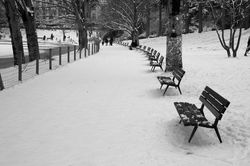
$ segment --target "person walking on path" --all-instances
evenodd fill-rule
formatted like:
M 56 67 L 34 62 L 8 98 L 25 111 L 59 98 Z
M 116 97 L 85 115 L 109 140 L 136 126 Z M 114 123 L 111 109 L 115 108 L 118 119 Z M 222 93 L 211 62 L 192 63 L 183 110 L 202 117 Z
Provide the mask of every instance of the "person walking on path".
M 110 41 L 110 46 L 112 46 L 113 42 L 113 38 L 110 38 L 109 43 Z
M 107 47 L 109 41 L 107 40 L 109 39 L 105 38 L 105 43 Z

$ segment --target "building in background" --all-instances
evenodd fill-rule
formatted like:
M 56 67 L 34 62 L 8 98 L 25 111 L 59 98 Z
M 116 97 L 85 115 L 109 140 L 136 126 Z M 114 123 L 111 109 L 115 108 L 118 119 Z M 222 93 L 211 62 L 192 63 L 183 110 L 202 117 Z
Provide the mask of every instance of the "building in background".
M 51 26 L 51 27 L 57 24 L 59 24 L 58 22 L 64 18 L 63 16 L 66 14 L 66 11 L 62 8 L 60 6 L 61 1 L 49 0 L 41 0 L 37 1 L 34 1 L 35 13 L 38 27 L 47 27 Z M 95 5 L 90 9 L 90 13 L 89 16 L 91 20 L 91 22 L 97 22 L 98 19 L 101 14 L 101 5 L 102 5 L 106 3 L 106 0 L 97 0 L 99 1 L 97 5 Z M 72 27 L 72 26 L 73 25 L 69 26 Z

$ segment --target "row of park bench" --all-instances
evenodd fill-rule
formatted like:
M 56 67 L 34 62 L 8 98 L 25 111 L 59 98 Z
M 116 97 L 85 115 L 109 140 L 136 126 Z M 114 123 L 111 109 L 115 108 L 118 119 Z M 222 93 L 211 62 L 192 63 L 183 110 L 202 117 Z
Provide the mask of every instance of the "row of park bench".
M 224 113 L 228 107 L 230 102 L 208 86 L 207 85 L 202 92 L 199 98 L 201 102 L 201 106 L 199 108 L 194 104 L 186 102 L 174 102 L 174 105 L 180 117 L 180 123 L 182 122 L 186 126 L 192 126 L 194 127 L 188 141 L 189 142 L 191 141 L 198 127 L 202 127 L 214 129 L 217 136 L 221 144 L 222 140 L 217 126 L 220 119 L 221 120 Z M 184 69 L 176 68 L 172 71 L 172 77 L 164 76 L 156 76 L 160 84 L 160 90 L 165 84 L 166 86 L 165 90 L 163 94 L 165 94 L 169 86 L 172 86 L 179 89 L 180 94 L 182 94 L 180 87 L 180 83 L 185 73 Z M 151 69 L 153 72 L 157 66 L 163 71 L 162 65 L 164 58 L 159 52 L 152 48 L 145 46 L 140 45 L 136 49 L 141 51 L 146 55 L 150 62 Z M 213 116 L 214 114 L 214 121 L 212 122 L 207 119 L 203 109 L 205 108 L 210 111 Z M 124 46 L 130 46 L 126 43 L 123 43 L 119 43 Z
M 180 117 L 180 123 L 182 122 L 186 126 L 194 126 L 193 130 L 188 141 L 189 142 L 191 141 L 198 127 L 210 128 L 214 129 L 219 140 L 221 144 L 222 142 L 217 125 L 220 119 L 221 120 L 223 115 L 230 103 L 230 102 L 212 89 L 210 87 L 206 86 L 199 98 L 202 104 L 199 109 L 195 104 L 184 102 L 174 102 L 174 105 Z M 160 90 L 165 84 L 166 86 L 163 96 L 165 94 L 169 86 L 173 86 L 179 90 L 180 94 L 182 94 L 180 87 L 180 83 L 185 73 L 184 69 L 179 68 L 175 68 L 172 72 L 172 77 L 162 76 L 156 76 L 160 84 Z M 150 62 L 151 69 L 153 72 L 157 66 L 163 71 L 162 65 L 164 58 L 158 51 L 152 48 L 140 45 L 137 49 L 144 52 L 147 56 Z M 206 117 L 204 111 L 205 107 L 210 111 L 215 118 L 214 122 L 209 121 Z
M 166 87 L 163 94 L 164 96 L 167 91 L 167 89 L 171 86 L 177 88 L 179 91 L 181 95 L 182 93 L 180 88 L 180 84 L 185 72 L 183 69 L 179 68 L 174 68 L 174 69 L 171 74 L 173 76 L 171 77 L 161 76 L 157 76 L 157 78 L 160 84 L 160 88 L 161 90 L 163 86 L 167 86 Z M 137 47 L 137 49 L 143 52 L 147 57 L 149 61 L 149 65 L 151 66 L 151 71 L 155 71 L 156 66 L 157 67 L 161 69 L 163 72 L 163 66 L 164 56 L 163 56 L 156 50 L 150 47 L 142 46 L 141 45 Z

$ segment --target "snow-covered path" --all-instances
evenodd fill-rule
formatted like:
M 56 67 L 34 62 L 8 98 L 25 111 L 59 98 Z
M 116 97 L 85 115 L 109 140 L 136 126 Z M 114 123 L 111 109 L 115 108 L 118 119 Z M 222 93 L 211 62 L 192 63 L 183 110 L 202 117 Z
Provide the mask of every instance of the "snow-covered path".
M 248 161 L 244 158 L 248 155 L 248 149 L 242 148 L 247 141 L 235 145 L 231 145 L 231 137 L 222 131 L 222 135 L 225 139 L 224 144 L 219 144 L 214 132 L 206 129 L 198 131 L 190 144 L 186 142 L 192 129 L 178 125 L 178 116 L 173 105 L 174 101 L 187 100 L 197 100 L 197 95 L 192 96 L 183 88 L 184 94 L 180 95 L 175 89 L 169 89 L 167 95 L 163 97 L 156 78 L 162 71 L 153 73 L 149 71 L 148 61 L 142 53 L 135 51 L 130 51 L 124 47 L 116 45 L 112 47 L 103 47 L 100 53 L 67 65 L 62 68 L 46 73 L 0 93 L 0 104 L 1 108 L 0 115 L 0 165 L 7 166 L 132 166 L 201 165 L 231 165 L 243 158 L 243 166 Z
M 44 74 L 15 87 L 2 92 L 0 95 L 1 101 L 1 107 L 6 109 L 1 111 L 0 124 L 0 165 L 23 165 L 27 166 L 72 165 L 136 165 L 141 163 L 146 157 L 144 151 L 152 145 L 146 147 L 147 139 L 153 133 L 146 134 L 152 127 L 152 115 L 143 110 L 151 107 L 154 113 L 154 106 L 150 100 L 155 98 L 149 91 L 148 87 L 156 88 L 147 78 L 152 77 L 147 71 L 148 67 L 144 57 L 133 51 L 128 51 L 128 49 L 120 46 L 114 47 L 106 47 L 99 54 L 77 62 L 64 68 Z M 146 97 L 149 98 L 142 103 L 140 99 Z M 141 86 L 142 82 L 147 85 Z M 157 81 L 152 78 L 152 82 Z

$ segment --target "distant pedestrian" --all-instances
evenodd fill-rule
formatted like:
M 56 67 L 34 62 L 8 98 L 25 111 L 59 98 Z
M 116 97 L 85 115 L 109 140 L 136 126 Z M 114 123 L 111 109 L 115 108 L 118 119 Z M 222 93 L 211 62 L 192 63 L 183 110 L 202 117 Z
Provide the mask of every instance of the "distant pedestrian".
M 113 43 L 113 38 L 109 38 L 111 39 L 109 40 L 111 47 Z
M 102 45 L 104 45 L 104 38 L 102 41 Z
M 109 42 L 107 38 L 105 40 L 106 47 L 108 45 L 108 41 Z
M 53 40 L 54 36 L 52 32 L 51 36 L 51 40 Z
M 43 39 L 44 40 L 46 40 L 46 36 L 44 34 Z
M 244 55 L 247 56 L 247 54 L 250 50 L 250 35 L 248 38 L 246 51 Z

